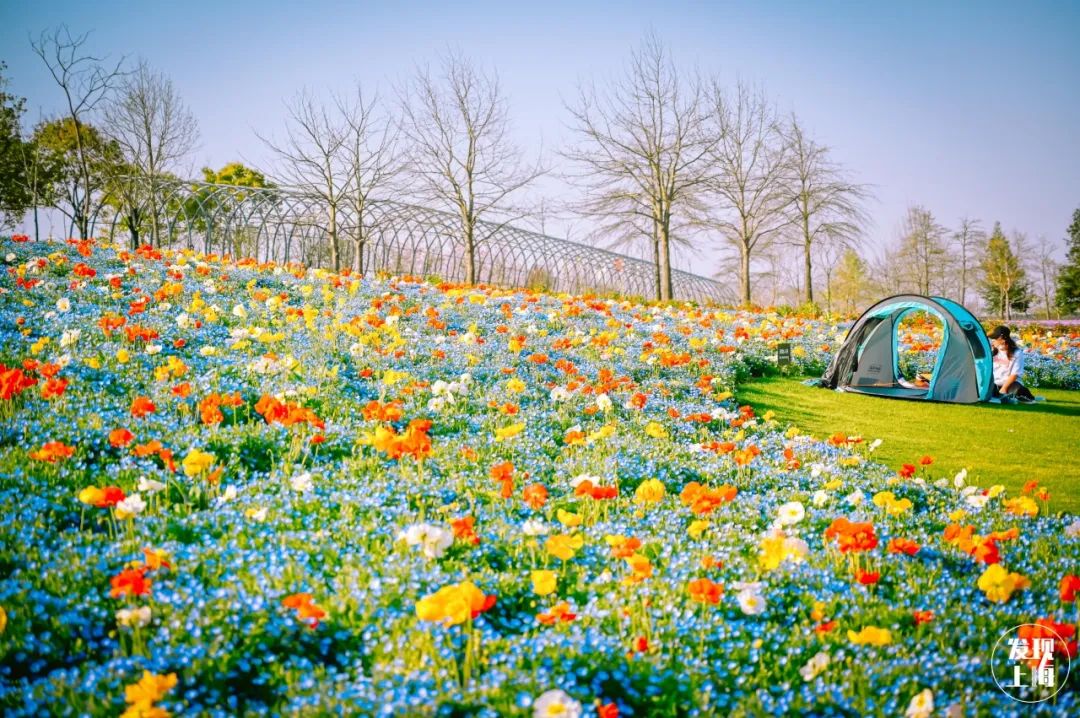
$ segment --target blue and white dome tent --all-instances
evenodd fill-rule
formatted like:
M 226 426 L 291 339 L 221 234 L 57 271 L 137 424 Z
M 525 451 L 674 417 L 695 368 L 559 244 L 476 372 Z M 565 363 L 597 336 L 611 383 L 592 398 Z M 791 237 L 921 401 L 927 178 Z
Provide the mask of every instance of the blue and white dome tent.
M 977 319 L 963 306 L 946 298 L 904 294 L 881 300 L 864 312 L 849 330 L 841 346 L 818 384 L 834 389 L 885 397 L 960 403 L 988 402 L 993 393 L 992 352 L 986 333 Z M 943 334 L 932 376 L 927 386 L 918 386 L 904 380 L 899 368 L 897 341 L 897 330 L 903 317 L 913 311 L 923 311 L 934 315 L 942 324 Z

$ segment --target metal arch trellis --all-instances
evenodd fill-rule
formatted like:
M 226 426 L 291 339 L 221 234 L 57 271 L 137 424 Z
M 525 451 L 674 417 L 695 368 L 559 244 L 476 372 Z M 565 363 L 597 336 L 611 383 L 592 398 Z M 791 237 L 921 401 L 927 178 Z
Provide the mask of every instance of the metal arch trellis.
M 320 196 L 289 188 L 255 188 L 190 181 L 156 180 L 157 210 L 163 217 L 159 235 L 165 244 L 269 262 L 298 262 L 308 266 L 330 266 L 328 207 Z M 482 221 L 479 228 L 476 255 L 478 282 L 513 287 L 541 287 L 558 293 L 613 292 L 629 296 L 654 297 L 656 272 L 653 264 L 640 259 L 503 224 Z M 371 200 L 365 209 L 362 227 L 353 208 L 344 204 L 338 207 L 337 222 L 341 266 L 368 273 L 383 271 L 424 276 L 435 275 L 446 281 L 461 282 L 466 277 L 465 256 L 458 217 L 452 213 L 389 200 Z M 734 299 L 725 284 L 684 271 L 672 270 L 672 284 L 676 299 L 721 303 Z M 120 212 L 113 217 L 108 231 L 113 238 L 127 232 Z

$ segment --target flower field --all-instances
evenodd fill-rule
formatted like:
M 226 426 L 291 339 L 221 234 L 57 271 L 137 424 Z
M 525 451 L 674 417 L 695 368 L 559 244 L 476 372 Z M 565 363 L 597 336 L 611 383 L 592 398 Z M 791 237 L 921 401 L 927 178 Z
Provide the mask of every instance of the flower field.
M 1054 636 L 1058 657 L 1077 656 L 1080 520 L 1051 514 L 1040 486 L 1016 494 L 936 473 L 932 457 L 914 456 L 899 474 L 873 462 L 873 437 L 807 437 L 732 400 L 739 378 L 770 365 L 776 341 L 791 341 L 799 368 L 820 372 L 842 340 L 845 327 L 810 319 L 444 284 L 406 276 L 370 279 L 153 249 L 130 251 L 89 241 L 41 243 L 0 240 L 0 636 L 0 711 L 7 715 L 320 714 L 590 716 L 701 715 L 1027 715 L 1032 709 L 999 691 L 989 667 L 994 646 L 1005 630 L 1028 622 L 1032 636 Z M 1080 336 L 1024 335 L 1035 384 L 1080 389 Z M 1063 715 L 1080 713 L 1075 674 L 1057 696 L 1034 710 Z M 904 338 L 914 352 L 933 352 L 931 334 Z

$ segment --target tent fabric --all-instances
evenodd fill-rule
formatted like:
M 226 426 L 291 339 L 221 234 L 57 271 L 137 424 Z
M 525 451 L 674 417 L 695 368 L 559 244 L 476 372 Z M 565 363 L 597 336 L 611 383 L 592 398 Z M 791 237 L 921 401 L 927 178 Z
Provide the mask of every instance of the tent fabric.
M 961 403 L 973 403 L 990 400 L 993 390 L 991 349 L 984 330 L 976 318 L 963 306 L 945 298 L 905 294 L 883 299 L 865 311 L 849 330 L 844 341 L 819 383 L 829 388 L 886 397 Z M 905 314 L 919 310 L 929 312 L 942 321 L 943 335 L 929 387 L 918 387 L 905 381 L 899 369 L 899 353 L 897 347 L 897 329 Z

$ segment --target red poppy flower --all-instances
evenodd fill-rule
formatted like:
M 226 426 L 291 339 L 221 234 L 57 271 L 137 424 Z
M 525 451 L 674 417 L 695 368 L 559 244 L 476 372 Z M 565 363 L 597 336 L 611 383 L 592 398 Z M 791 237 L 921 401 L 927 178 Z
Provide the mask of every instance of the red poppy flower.
M 1070 603 L 1075 601 L 1080 590 L 1080 576 L 1070 574 L 1063 577 L 1059 585 L 1060 598 L 1063 602 Z
M 146 566 L 139 567 L 126 569 L 110 579 L 111 588 L 110 596 L 114 598 L 127 595 L 136 596 L 150 595 L 152 581 L 145 576 Z
M 598 718 L 619 718 L 619 713 L 618 706 L 612 702 L 610 703 L 604 704 L 597 707 L 597 714 Z
M 880 578 L 880 573 L 861 570 L 856 571 L 856 579 L 858 583 L 869 586 L 877 584 Z

